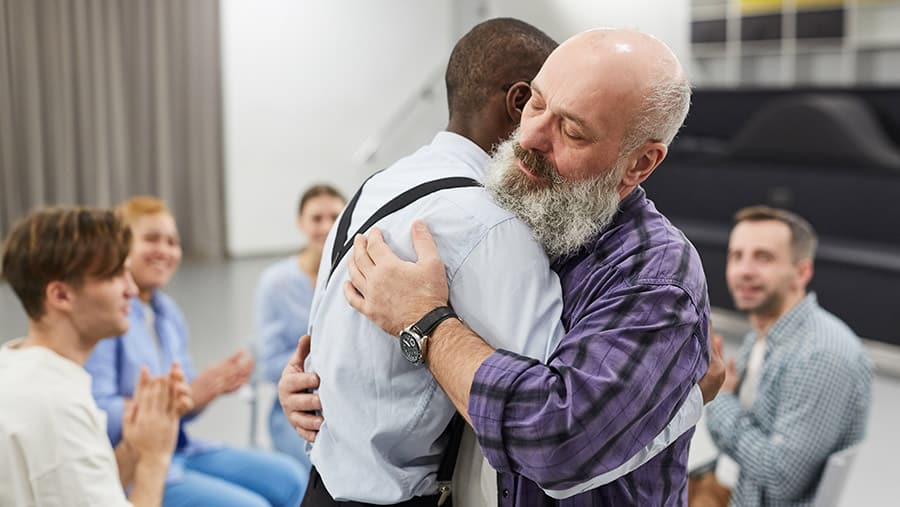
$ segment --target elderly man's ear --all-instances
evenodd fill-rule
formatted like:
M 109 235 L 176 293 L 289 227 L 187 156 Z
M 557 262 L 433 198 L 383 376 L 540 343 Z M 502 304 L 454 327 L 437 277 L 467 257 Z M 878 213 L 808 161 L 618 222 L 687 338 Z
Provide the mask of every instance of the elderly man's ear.
M 518 81 L 510 86 L 506 94 L 506 110 L 509 117 L 514 124 L 519 124 L 523 110 L 531 95 L 530 85 L 524 81 Z

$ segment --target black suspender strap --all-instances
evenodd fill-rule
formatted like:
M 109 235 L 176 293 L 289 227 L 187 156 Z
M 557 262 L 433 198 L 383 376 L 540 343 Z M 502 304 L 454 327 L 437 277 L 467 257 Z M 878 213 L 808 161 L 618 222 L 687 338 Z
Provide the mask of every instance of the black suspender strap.
M 354 235 L 363 233 L 383 218 L 405 207 L 423 197 L 440 190 L 455 188 L 481 186 L 479 182 L 471 178 L 463 177 L 451 177 L 431 181 L 421 184 L 400 194 L 384 205 L 361 226 Z M 353 245 L 353 238 L 348 238 L 348 231 L 355 207 L 367 179 L 347 205 L 339 222 L 334 244 L 332 248 L 331 267 L 328 277 L 329 281 L 337 266 Z
M 334 246 L 343 245 L 347 242 L 347 234 L 355 207 L 364 186 L 369 180 L 382 171 L 378 171 L 371 175 L 363 182 L 346 207 L 341 217 L 336 234 L 335 242 Z M 332 248 L 332 252 L 331 259 L 332 263 L 328 278 L 330 281 L 331 272 L 333 272 L 340 259 L 340 249 L 336 248 Z

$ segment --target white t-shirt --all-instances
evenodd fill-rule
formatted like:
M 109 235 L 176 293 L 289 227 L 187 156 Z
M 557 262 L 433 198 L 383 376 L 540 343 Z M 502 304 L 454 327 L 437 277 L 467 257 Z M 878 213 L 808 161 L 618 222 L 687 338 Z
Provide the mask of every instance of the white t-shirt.
M 98 408 L 91 395 L 91 377 L 81 366 L 44 347 L 19 348 L 22 339 L 9 342 L 0 347 L 0 505 L 55 507 L 60 506 L 129 506 L 120 482 L 115 457 L 106 434 L 106 416 Z

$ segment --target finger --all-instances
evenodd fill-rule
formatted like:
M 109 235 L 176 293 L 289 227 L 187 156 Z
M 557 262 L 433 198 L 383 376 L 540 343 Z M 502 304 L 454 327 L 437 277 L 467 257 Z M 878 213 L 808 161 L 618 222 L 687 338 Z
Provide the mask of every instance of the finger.
M 281 375 L 283 376 L 287 375 L 289 371 L 303 371 L 303 364 L 305 360 L 305 357 L 302 352 L 301 345 L 302 338 L 298 340 L 298 344 L 285 367 Z M 308 355 L 308 348 L 306 352 Z
M 324 420 L 322 416 L 316 414 L 301 412 L 291 412 L 288 417 L 289 421 L 294 428 L 300 430 L 313 431 L 318 432 Z
M 298 345 L 298 352 L 300 357 L 301 363 L 301 372 L 302 370 L 302 366 L 309 354 L 311 349 L 311 336 L 307 334 L 299 338 Z
M 306 412 L 312 412 L 321 410 L 321 402 L 318 394 L 303 392 L 287 395 L 282 403 L 282 408 L 286 410 L 287 413 Z
M 192 397 L 188 394 L 184 394 L 179 396 L 177 400 L 178 412 L 184 414 L 190 412 L 194 407 L 194 403 Z
M 319 387 L 319 377 L 314 373 L 292 373 L 282 377 L 280 384 L 280 390 L 287 396 L 297 393 L 303 393 L 309 390 L 315 389 Z
M 383 235 L 379 228 L 373 227 L 369 233 L 367 238 L 368 242 L 367 251 L 370 258 L 375 265 L 396 262 L 401 262 L 400 258 L 396 256 L 384 240 Z
M 243 349 L 240 349 L 234 353 L 225 360 L 226 362 L 235 363 L 239 362 L 241 360 L 243 353 Z
M 124 405 L 123 418 L 126 423 L 130 423 L 134 421 L 136 414 L 137 405 L 134 401 L 130 400 L 125 400 Z
M 147 367 L 142 367 L 132 395 L 132 400 L 136 407 L 145 405 L 149 395 L 149 386 L 150 382 L 149 377 L 149 372 Z
M 174 382 L 179 383 L 185 382 L 185 375 L 178 361 L 173 361 L 169 374 L 170 379 Z
M 413 245 L 417 258 L 417 262 L 432 260 L 437 260 L 442 262 L 436 245 L 432 236 L 425 222 L 421 220 L 417 220 L 412 223 L 411 236 Z
M 352 258 L 348 265 L 349 282 L 353 285 L 354 289 L 364 297 L 366 284 L 366 278 L 359 270 L 354 260 Z
M 157 395 L 157 385 L 153 378 L 147 378 L 139 393 L 136 393 L 135 400 L 138 405 L 138 412 L 153 412 L 155 402 L 155 398 Z
M 171 386 L 166 377 L 158 377 L 153 380 L 155 391 L 154 399 L 155 403 L 154 407 L 158 412 L 165 413 L 171 411 Z
M 717 357 L 722 358 L 723 356 L 723 337 L 718 334 L 712 334 L 711 339 L 712 343 L 714 352 Z
M 141 368 L 136 386 L 135 385 L 134 397 L 137 397 L 139 393 L 142 389 L 146 388 L 149 382 L 149 369 L 145 366 Z
M 185 395 L 189 396 L 191 392 L 190 388 L 187 384 L 183 383 L 177 383 L 173 385 L 173 396 L 178 397 L 185 396 Z
M 356 235 L 354 238 L 354 244 L 352 257 L 357 269 L 364 278 L 372 269 L 375 265 L 368 252 L 368 242 L 367 238 L 361 235 Z
M 365 299 L 356 289 L 350 281 L 345 281 L 343 288 L 344 295 L 351 307 L 359 312 L 364 314 L 365 304 Z
M 298 435 L 306 441 L 310 443 L 314 443 L 318 434 L 318 431 L 309 431 L 300 429 L 296 429 Z

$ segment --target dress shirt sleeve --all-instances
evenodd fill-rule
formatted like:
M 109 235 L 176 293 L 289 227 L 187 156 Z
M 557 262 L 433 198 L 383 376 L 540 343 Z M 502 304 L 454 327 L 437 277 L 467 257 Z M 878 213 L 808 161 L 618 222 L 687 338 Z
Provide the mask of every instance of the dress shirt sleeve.
M 92 394 L 99 408 L 107 414 L 107 432 L 109 439 L 113 446 L 117 445 L 121 438 L 122 422 L 125 399 L 119 391 L 120 379 L 119 363 L 117 353 L 120 346 L 121 337 L 101 340 L 97 345 L 86 363 L 85 368 L 92 377 Z
M 707 408 L 707 426 L 717 447 L 736 461 L 741 467 L 741 473 L 754 478 L 773 500 L 788 500 L 801 497 L 819 476 L 822 466 L 845 430 L 845 412 L 855 398 L 853 371 L 846 358 L 829 351 L 818 351 L 785 369 L 773 424 L 770 430 L 765 429 L 752 414 L 742 409 L 736 394 L 722 393 Z
M 552 498 L 559 499 L 564 499 L 610 483 L 630 473 L 649 461 L 672 444 L 687 431 L 695 427 L 703 412 L 703 394 L 699 386 L 695 385 L 685 402 L 663 431 L 655 437 L 653 441 L 634 455 L 621 465 L 613 469 L 567 489 L 544 489 L 545 493 Z
M 482 363 L 475 376 L 470 393 L 469 414 L 485 456 L 498 471 L 522 474 L 546 490 L 563 491 L 578 487 L 627 463 L 629 459 L 653 444 L 654 439 L 665 430 L 707 367 L 708 353 L 705 347 L 707 319 L 684 290 L 668 283 L 631 285 L 623 282 L 618 288 L 594 298 L 559 344 L 547 364 L 500 349 Z
M 264 378 L 268 381 L 277 384 L 280 379 L 282 371 L 296 349 L 299 336 L 292 336 L 289 331 L 291 327 L 289 319 L 297 319 L 301 316 L 292 315 L 289 306 L 286 302 L 289 295 L 279 293 L 277 285 L 266 280 L 262 280 L 257 292 L 256 305 L 256 329 L 258 342 L 261 350 L 261 360 Z

